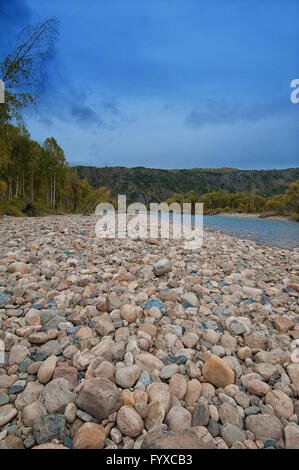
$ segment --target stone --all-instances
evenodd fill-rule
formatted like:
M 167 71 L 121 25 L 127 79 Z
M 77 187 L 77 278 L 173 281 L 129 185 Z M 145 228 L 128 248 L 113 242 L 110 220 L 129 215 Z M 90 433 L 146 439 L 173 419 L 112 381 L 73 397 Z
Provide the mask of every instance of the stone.
M 34 437 L 37 443 L 40 444 L 51 442 L 53 439 L 57 439 L 59 441 L 63 441 L 65 437 L 66 430 L 65 426 L 66 422 L 65 416 L 60 414 L 52 414 L 50 415 L 42 416 L 37 418 L 33 420 L 32 427 Z
M 96 418 L 100 422 L 119 409 L 122 405 L 122 396 L 115 384 L 114 384 L 105 378 L 98 377 L 96 378 L 88 379 L 83 385 L 75 401 L 76 406 Z
M 115 378 L 116 384 L 122 387 L 123 388 L 131 388 L 136 383 L 139 378 L 140 374 L 140 368 L 136 365 L 130 365 L 132 366 L 119 367 L 116 369 Z
M 249 381 L 248 382 L 246 386 L 246 387 L 249 392 L 254 394 L 258 396 L 262 396 L 266 395 L 269 391 L 270 390 L 270 386 L 264 382 L 263 382 L 260 380 L 256 379 L 253 379 Z
M 15 449 L 25 449 L 23 441 L 20 437 L 19 437 L 15 435 L 11 434 L 7 436 L 6 436 L 4 440 L 4 441 L 9 442 L 9 443 L 12 447 L 10 448 Z
M 253 433 L 255 440 L 269 438 L 278 440 L 282 437 L 283 433 L 283 426 L 280 421 L 276 416 L 268 414 L 260 414 L 256 415 L 246 416 L 246 425 L 247 429 Z
M 201 393 L 201 384 L 197 379 L 193 379 L 187 382 L 187 389 L 184 399 L 186 403 L 195 403 L 198 399 Z
M 73 388 L 72 384 L 68 381 L 62 378 L 58 378 L 46 384 L 42 393 L 41 399 L 49 414 L 60 414 L 64 412 L 66 405 L 75 401 L 75 394 L 72 390 Z
M 285 448 L 288 449 L 299 449 L 299 427 L 297 424 L 296 426 L 292 425 L 288 425 L 284 428 L 285 442 Z
M 287 366 L 287 371 L 290 378 L 296 389 L 297 393 L 298 396 L 299 394 L 299 364 L 291 364 Z
M 192 417 L 192 426 L 207 426 L 209 422 L 210 413 L 208 407 L 202 404 L 199 405 L 198 404 L 194 410 Z
M 209 382 L 217 387 L 225 387 L 226 385 L 234 383 L 235 374 L 233 370 L 225 364 L 223 360 L 215 355 L 211 354 L 204 364 L 202 368 L 202 373 L 205 379 Z
M 135 403 L 134 396 L 130 390 L 125 389 L 122 393 L 122 399 L 123 405 L 134 406 Z
M 99 318 L 95 326 L 95 329 L 97 333 L 101 336 L 107 336 L 115 331 L 115 328 L 111 319 L 108 313 L 103 313 Z
M 273 324 L 277 331 L 278 330 L 280 332 L 286 332 L 290 329 L 293 328 L 294 324 L 292 320 L 289 317 L 285 316 L 278 316 L 280 317 L 275 317 L 273 320 Z
M 9 356 L 9 365 L 20 364 L 29 354 L 29 350 L 25 347 L 19 344 L 12 346 Z
M 185 377 L 180 374 L 176 374 L 171 377 L 171 378 L 169 382 L 169 386 L 171 394 L 181 400 L 184 399 L 185 395 L 187 391 L 187 381 Z
M 169 272 L 171 268 L 170 261 L 166 258 L 161 258 L 153 267 L 153 271 L 156 276 L 160 276 L 164 274 Z
M 168 365 L 163 367 L 159 374 L 160 378 L 161 378 L 164 380 L 170 379 L 173 375 L 178 373 L 179 371 L 179 366 L 176 364 L 170 364 Z
M 23 410 L 23 420 L 25 425 L 32 428 L 33 420 L 42 416 L 47 415 L 47 411 L 43 404 L 38 400 L 35 401 L 25 406 Z
M 6 404 L 0 407 L 0 428 L 2 427 L 14 419 L 17 414 L 17 410 L 10 404 Z
M 36 325 L 40 325 L 41 323 L 40 315 L 39 310 L 31 308 L 26 314 L 25 317 L 26 322 L 31 326 Z
M 165 408 L 162 404 L 157 401 L 155 402 L 151 402 L 147 407 L 145 417 L 145 428 L 148 430 L 157 425 L 162 424 L 165 417 Z
M 190 429 L 191 425 L 192 416 L 190 412 L 183 407 L 179 405 L 178 405 L 171 408 L 166 416 L 165 420 L 165 424 L 167 424 L 169 431 L 181 431 Z
M 131 323 L 135 322 L 137 316 L 136 309 L 135 305 L 130 304 L 126 304 L 126 305 L 121 306 L 120 311 L 121 318 L 129 323 Z
M 149 398 L 149 402 L 157 402 L 162 403 L 160 404 L 164 406 L 165 412 L 166 413 L 167 413 L 170 407 L 171 397 L 170 391 L 168 385 L 163 383 L 153 383 L 147 387 L 147 391 Z
M 133 407 L 129 406 L 122 406 L 119 410 L 117 414 L 117 420 L 116 418 L 117 426 L 123 435 L 131 437 L 135 437 L 140 434 L 144 427 L 143 421 L 141 417 Z
M 236 407 L 227 402 L 221 404 L 218 409 L 219 415 L 220 420 L 222 424 L 230 423 L 240 428 L 242 428 L 242 419 Z
M 224 440 L 229 447 L 231 447 L 232 446 L 234 442 L 238 441 L 239 442 L 243 442 L 246 438 L 246 434 L 238 427 L 230 423 L 227 423 L 222 426 L 221 431 L 221 435 Z
M 173 432 L 169 431 L 155 431 L 147 434 L 143 440 L 141 448 L 144 449 L 159 449 L 163 450 L 174 449 L 178 450 L 181 449 L 207 449 L 211 447 L 200 439 L 197 435 L 195 431 L 190 429 L 186 431 Z
M 138 367 L 142 370 L 153 371 L 156 369 L 160 371 L 161 370 L 163 369 L 164 365 L 162 361 L 152 354 L 150 353 L 140 353 L 135 356 L 135 362 Z
M 42 362 L 38 370 L 37 375 L 38 378 L 40 382 L 44 384 L 48 383 L 51 379 L 53 375 L 56 365 L 58 359 L 56 356 L 52 355 Z
M 293 414 L 294 410 L 294 406 L 292 400 L 283 392 L 279 390 L 272 390 L 267 393 L 265 398 L 266 404 L 271 405 L 275 412 L 280 414 L 282 416 L 287 419 Z
M 74 436 L 73 441 L 73 449 L 103 449 L 104 445 L 105 445 L 106 435 L 105 429 L 103 425 L 95 424 L 97 423 L 86 422 L 77 430 Z
M 28 273 L 29 269 L 29 265 L 25 263 L 21 262 L 13 262 L 8 266 L 7 271 L 10 273 L 17 273 L 24 274 Z
M 71 366 L 57 366 L 54 371 L 53 376 L 53 380 L 57 379 L 58 378 L 62 378 L 70 382 L 74 388 L 77 386 L 78 382 L 78 372 L 76 368 Z

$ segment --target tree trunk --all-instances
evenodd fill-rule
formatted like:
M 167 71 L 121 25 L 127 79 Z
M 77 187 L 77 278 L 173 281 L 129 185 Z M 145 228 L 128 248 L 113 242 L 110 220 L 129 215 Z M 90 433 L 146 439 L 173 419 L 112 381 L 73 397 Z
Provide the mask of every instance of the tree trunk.
M 18 190 L 19 182 L 19 178 L 17 175 L 16 182 L 16 191 L 15 196 L 18 197 Z
M 31 199 L 33 203 L 34 201 L 34 174 L 32 170 L 31 177 Z

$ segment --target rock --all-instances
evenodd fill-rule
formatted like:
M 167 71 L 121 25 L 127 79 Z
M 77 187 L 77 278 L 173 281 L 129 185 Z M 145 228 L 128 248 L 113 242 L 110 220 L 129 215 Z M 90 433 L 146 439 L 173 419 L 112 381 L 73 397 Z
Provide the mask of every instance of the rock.
M 17 414 L 17 410 L 10 404 L 6 404 L 0 407 L 0 428 L 2 427 L 14 419 L 14 418 Z
M 115 331 L 115 328 L 111 319 L 108 313 L 103 313 L 99 318 L 97 324 L 95 325 L 95 329 L 100 336 L 107 336 L 111 333 Z
M 10 273 L 17 273 L 24 274 L 28 273 L 29 269 L 29 265 L 25 263 L 21 262 L 13 262 L 8 266 L 7 271 Z
M 32 447 L 32 449 L 38 449 L 43 450 L 54 449 L 56 450 L 69 449 L 69 447 L 65 447 L 65 446 L 61 444 L 54 443 L 50 442 L 52 443 L 46 443 L 42 444 Z
M 31 326 L 36 325 L 40 325 L 41 323 L 40 315 L 39 310 L 32 308 L 27 312 L 26 316 L 25 314 L 25 319 L 27 323 Z
M 238 427 L 230 423 L 227 423 L 222 426 L 221 431 L 221 435 L 224 440 L 229 447 L 231 447 L 232 446 L 234 442 L 238 441 L 239 442 L 243 442 L 246 438 L 246 434 Z
M 118 367 L 116 370 L 115 376 L 116 384 L 122 387 L 123 388 L 131 388 L 137 381 L 140 375 L 140 368 L 136 365 L 131 365 L 133 366 Z
M 122 393 L 122 399 L 123 405 L 134 406 L 135 402 L 134 399 L 134 395 L 130 391 L 125 389 Z
M 217 387 L 225 387 L 226 385 L 234 383 L 234 371 L 224 363 L 224 361 L 215 355 L 211 354 L 204 364 L 202 368 L 202 373 L 206 380 Z
M 135 306 L 130 304 L 126 304 L 126 305 L 121 306 L 120 311 L 121 318 L 129 323 L 131 323 L 135 322 L 137 315 Z
M 58 378 L 46 384 L 42 393 L 41 398 L 49 414 L 59 414 L 64 412 L 66 405 L 75 401 L 75 393 L 71 391 L 73 388 L 72 384 L 68 381 L 62 378 Z
M 193 307 L 197 307 L 199 305 L 199 301 L 196 295 L 195 294 L 190 292 L 182 295 L 182 300 L 186 302 L 192 306 Z
M 257 379 L 252 379 L 247 383 L 246 387 L 249 392 L 259 396 L 263 396 L 267 394 L 268 393 L 270 389 L 269 385 L 262 381 Z
M 222 404 L 221 404 L 218 409 L 219 415 L 220 421 L 221 419 L 222 424 L 230 423 L 240 428 L 242 428 L 242 419 L 236 407 L 232 406 L 230 403 L 226 402 Z
M 86 422 L 77 430 L 74 436 L 73 441 L 73 449 L 101 449 L 105 446 L 106 434 L 104 426 L 94 423 Z
M 290 378 L 296 389 L 298 396 L 299 394 L 299 364 L 291 364 L 287 366 L 287 371 Z
M 194 379 L 191 380 L 187 382 L 187 390 L 184 399 L 186 403 L 195 403 L 198 399 L 200 395 L 201 391 L 201 384 L 198 380 Z
M 185 395 L 187 391 L 187 381 L 185 377 L 180 374 L 176 374 L 171 377 L 169 384 L 171 394 L 181 400 L 184 399 Z
M 254 369 L 264 380 L 268 381 L 272 378 L 274 379 L 279 377 L 279 373 L 276 365 L 269 363 L 258 363 L 254 365 Z
M 281 415 L 285 418 L 287 419 L 293 414 L 294 410 L 294 408 L 292 400 L 283 392 L 279 390 L 275 390 L 268 392 L 266 395 L 265 400 L 268 405 L 271 405 L 275 412 L 279 413 Z
M 206 405 L 201 404 L 195 407 L 192 417 L 192 426 L 207 426 L 209 422 L 209 417 L 210 415 L 209 410 Z
M 149 430 L 153 427 L 157 425 L 162 424 L 165 417 L 165 408 L 162 404 L 157 401 L 155 402 L 151 402 L 147 407 L 146 413 L 145 416 L 145 426 L 147 430 Z
M 122 406 L 119 410 L 117 414 L 117 425 L 120 431 L 126 436 L 134 437 L 141 433 L 144 426 L 143 420 L 136 410 L 130 406 Z
M 40 444 L 51 442 L 53 439 L 57 439 L 59 441 L 63 441 L 65 437 L 65 433 L 66 431 L 65 427 L 66 423 L 65 416 L 60 414 L 50 414 L 52 415 L 42 416 L 33 420 L 32 426 L 34 437 L 37 443 Z
M 153 383 L 147 387 L 147 391 L 149 398 L 149 402 L 157 402 L 161 403 L 162 406 L 164 406 L 165 412 L 166 414 L 170 407 L 170 405 L 171 397 L 169 388 L 167 384 L 159 383 Z
M 29 354 L 29 350 L 25 347 L 21 345 L 17 344 L 12 347 L 9 356 L 9 364 L 10 366 L 14 364 L 20 364 Z
M 247 429 L 253 433 L 255 440 L 268 438 L 273 439 L 279 440 L 282 436 L 283 432 L 283 427 L 280 421 L 276 416 L 268 414 L 262 414 L 264 415 L 258 414 L 260 415 L 252 415 L 246 417 L 246 425 Z
M 78 382 L 78 372 L 76 368 L 71 366 L 57 366 L 54 371 L 53 377 L 53 381 L 54 380 L 58 378 L 62 378 L 70 382 L 74 388 L 77 386 Z
M 163 362 L 155 356 L 153 354 L 147 353 L 140 353 L 142 354 L 137 354 L 135 357 L 135 362 L 138 367 L 142 370 L 154 371 L 156 369 L 160 371 L 164 366 Z
M 179 366 L 176 364 L 170 364 L 168 365 L 163 367 L 159 374 L 160 378 L 161 378 L 164 380 L 170 379 L 173 375 L 179 372 Z
M 299 449 L 299 426 L 295 425 L 289 425 L 284 428 L 285 440 L 285 448 L 288 449 Z
M 25 425 L 29 427 L 33 427 L 32 426 L 34 419 L 38 418 L 42 416 L 47 415 L 47 411 L 43 404 L 39 401 L 37 400 L 25 406 L 23 410 L 23 420 Z
M 191 422 L 192 416 L 190 412 L 188 411 L 183 407 L 179 405 L 171 408 L 167 415 L 165 419 L 165 423 L 167 424 L 169 431 L 179 431 L 188 430 L 191 426 Z
M 56 365 L 58 359 L 56 356 L 52 355 L 53 356 L 50 356 L 43 362 L 42 363 L 38 370 L 37 376 L 40 382 L 44 384 L 48 383 L 51 379 L 53 375 Z
M 164 274 L 169 272 L 171 268 L 170 263 L 170 261 L 166 258 L 164 258 L 160 260 L 153 266 L 153 271 L 156 276 L 160 276 Z
M 175 432 L 163 431 L 158 431 L 152 432 L 146 435 L 142 443 L 141 449 L 159 449 L 163 450 L 172 449 L 208 449 L 210 446 L 200 439 L 197 435 L 194 430 L 190 430 L 186 431 Z
M 15 435 L 11 434 L 7 436 L 6 436 L 4 440 L 5 441 L 9 443 L 12 449 L 25 449 L 23 441 L 20 437 L 19 437 Z
M 75 401 L 76 406 L 96 418 L 100 422 L 119 409 L 122 404 L 122 399 L 121 394 L 115 385 L 107 379 L 100 377 L 86 380 Z
M 280 332 L 285 332 L 292 328 L 294 325 L 293 321 L 288 317 L 286 316 L 278 316 L 280 317 L 275 317 L 273 320 L 273 324 L 276 329 Z
M 65 416 L 68 423 L 72 423 L 75 421 L 76 417 L 76 411 L 77 409 L 75 404 L 73 403 L 69 403 L 66 407 L 64 413 Z

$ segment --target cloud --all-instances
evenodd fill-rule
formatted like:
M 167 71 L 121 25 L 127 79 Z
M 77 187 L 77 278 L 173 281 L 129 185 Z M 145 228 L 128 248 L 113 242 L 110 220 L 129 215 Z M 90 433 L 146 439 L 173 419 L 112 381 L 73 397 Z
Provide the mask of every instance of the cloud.
M 100 115 L 89 106 L 84 104 L 82 104 L 72 103 L 70 109 L 70 116 L 74 119 L 77 124 L 85 126 L 90 125 L 103 126 L 104 122 Z
M 291 109 L 287 98 L 272 99 L 271 101 L 263 103 L 261 101 L 255 105 L 256 104 L 247 104 L 238 102 L 233 104 L 229 104 L 224 100 L 219 100 L 213 98 L 201 100 L 200 105 L 186 116 L 185 124 L 190 127 L 196 128 L 200 128 L 211 125 L 227 125 L 231 126 L 240 124 L 241 123 L 252 123 L 272 117 L 277 116 L 286 111 Z

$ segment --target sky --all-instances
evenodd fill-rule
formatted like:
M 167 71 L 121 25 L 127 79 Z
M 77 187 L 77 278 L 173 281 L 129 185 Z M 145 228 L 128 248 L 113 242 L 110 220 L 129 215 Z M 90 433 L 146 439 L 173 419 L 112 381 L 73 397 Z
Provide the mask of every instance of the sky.
M 55 17 L 60 20 L 60 35 L 56 45 L 56 54 L 48 68 L 48 79 L 37 105 L 26 110 L 24 117 L 32 138 L 42 143 L 45 138 L 53 136 L 64 150 L 67 160 L 73 165 L 116 166 L 143 166 L 155 168 L 200 168 L 233 167 L 244 169 L 263 169 L 297 167 L 299 160 L 299 105 L 291 102 L 291 81 L 299 77 L 299 2 L 295 0 L 42 0 L 0 0 L 0 56 L 5 57 L 18 31 L 27 24 Z

